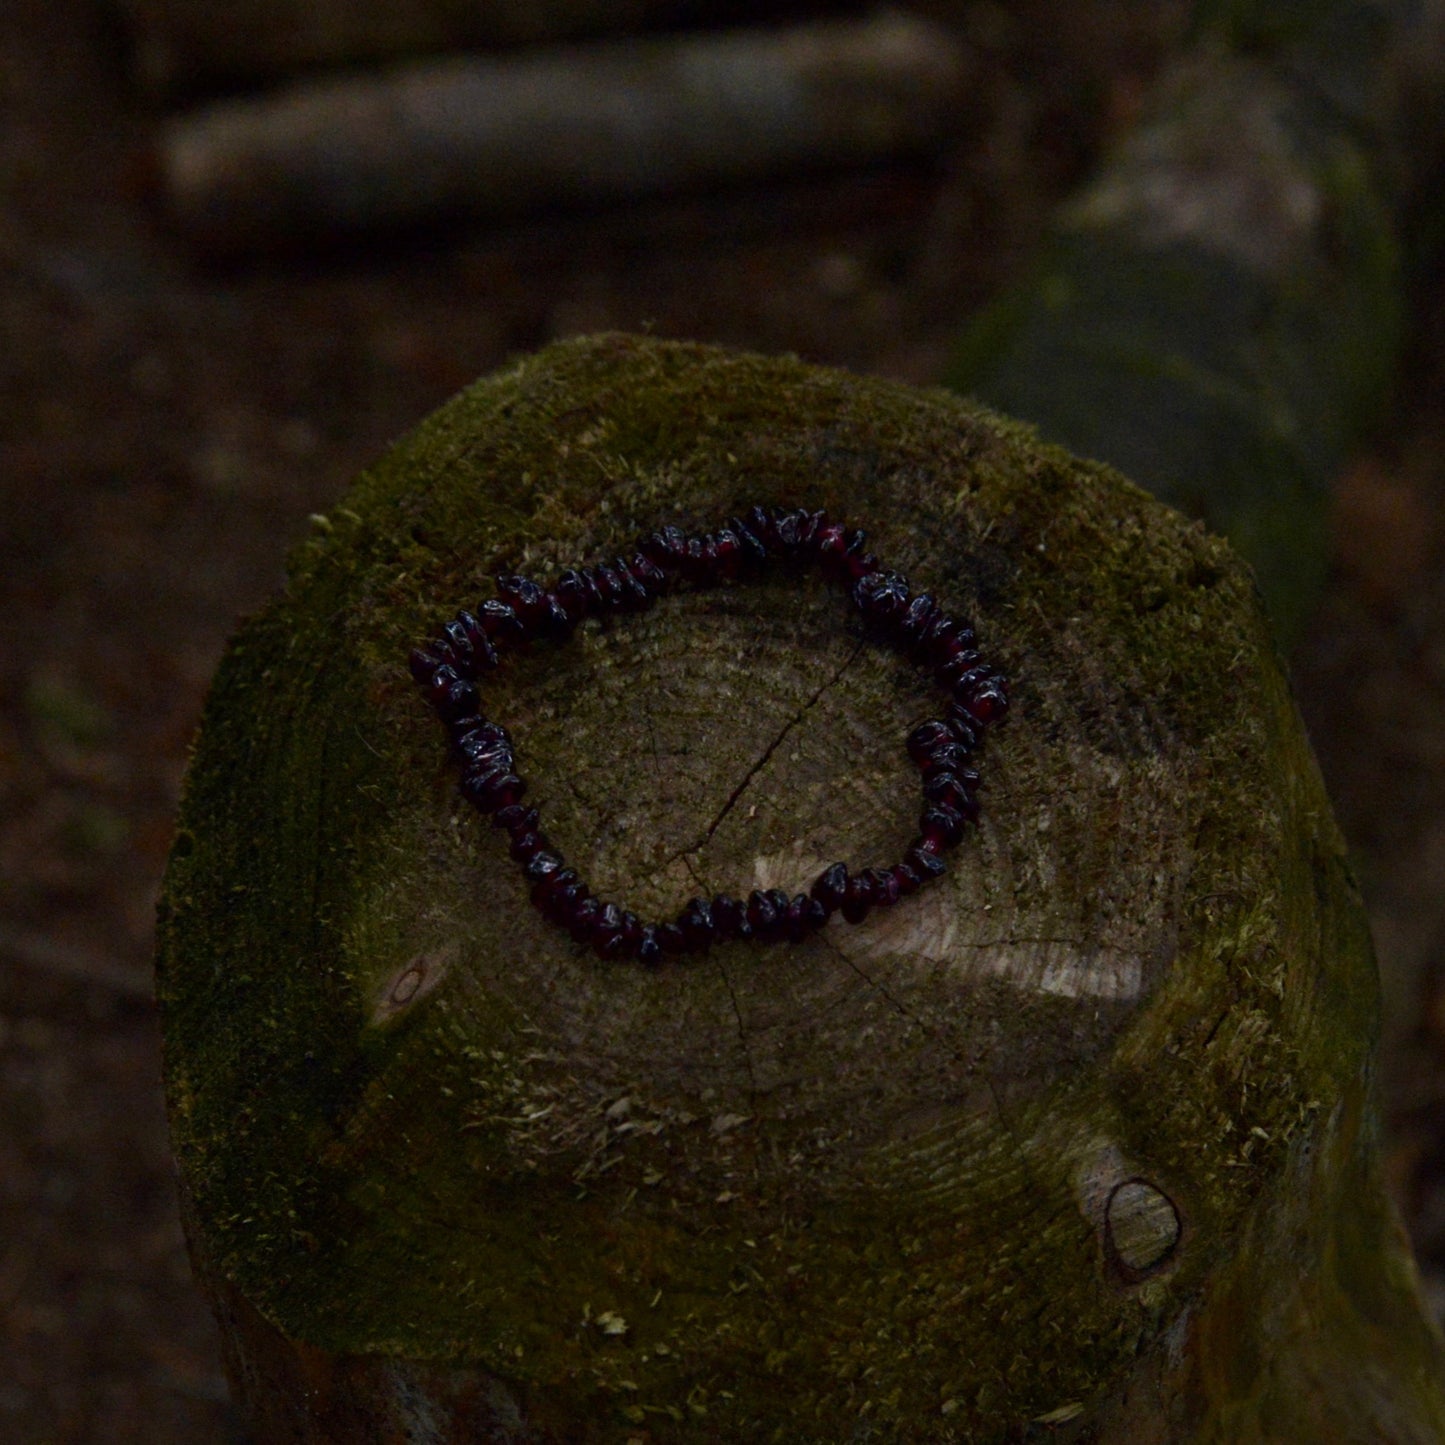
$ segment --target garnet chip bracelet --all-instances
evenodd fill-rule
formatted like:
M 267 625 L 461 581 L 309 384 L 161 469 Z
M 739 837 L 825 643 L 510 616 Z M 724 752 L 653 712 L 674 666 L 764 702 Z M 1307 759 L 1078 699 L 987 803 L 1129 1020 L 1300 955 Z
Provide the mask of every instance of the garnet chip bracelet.
M 461 794 L 510 836 L 510 851 L 532 883 L 531 900 L 544 915 L 605 959 L 634 959 L 655 966 L 666 956 L 704 951 L 714 940 L 800 941 L 823 927 L 834 912 L 857 924 L 875 907 L 890 907 L 945 870 L 943 858 L 977 819 L 979 775 L 967 764 L 981 745 L 984 729 L 1007 712 L 1007 679 L 980 657 L 971 625 L 949 614 L 928 593 L 913 594 L 906 578 L 885 568 L 867 548 L 865 534 L 815 511 L 754 508 L 707 534 L 690 535 L 672 525 L 639 539 L 632 557 L 561 573 L 549 586 L 519 575 L 498 576 L 496 597 L 446 623 L 439 638 L 410 654 L 410 671 L 442 721 L 461 767 Z M 673 921 L 645 924 L 636 914 L 595 896 L 541 831 L 538 810 L 521 804 L 526 789 L 507 729 L 483 717 L 477 679 L 497 668 L 507 647 L 544 639 L 564 640 L 585 618 L 640 611 L 680 586 L 699 590 L 748 577 L 777 562 L 819 566 L 825 577 L 844 586 L 871 634 L 930 672 L 949 699 L 942 716 L 912 730 L 906 749 L 921 771 L 923 800 L 918 834 L 897 864 L 852 874 L 841 861 L 823 870 L 806 894 L 756 889 L 744 900 L 723 893 L 691 900 Z

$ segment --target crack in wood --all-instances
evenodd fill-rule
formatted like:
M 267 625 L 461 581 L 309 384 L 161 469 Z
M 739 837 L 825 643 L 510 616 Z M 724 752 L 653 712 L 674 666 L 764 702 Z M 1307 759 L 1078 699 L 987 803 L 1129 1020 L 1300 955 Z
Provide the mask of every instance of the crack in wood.
M 912 1011 L 890 992 L 886 985 L 871 976 L 854 958 L 826 936 L 819 935 L 823 943 L 839 958 L 869 987 L 875 990 L 907 1024 L 918 1028 L 933 1041 L 941 1044 L 955 1061 L 966 1068 L 970 1067 L 968 1058 L 958 1047 L 941 1039 L 937 1029 Z
M 697 839 L 666 859 L 665 864 L 685 859 L 688 855 L 698 853 L 706 846 L 760 771 L 765 767 L 780 746 L 826 693 L 838 683 L 860 654 L 864 644 L 859 640 L 848 655 L 783 725 L 729 796 L 702 834 Z
M 738 1030 L 738 1037 L 749 1082 L 749 1099 L 756 1099 L 758 1090 L 748 1034 L 744 1021 L 741 1008 L 729 974 L 720 958 L 715 961 L 731 1002 Z

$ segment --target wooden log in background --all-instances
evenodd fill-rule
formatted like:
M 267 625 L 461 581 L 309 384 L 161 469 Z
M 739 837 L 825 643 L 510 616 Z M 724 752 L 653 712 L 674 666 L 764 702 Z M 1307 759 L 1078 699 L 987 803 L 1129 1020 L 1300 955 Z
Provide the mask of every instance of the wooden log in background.
M 1329 488 L 1352 448 L 1381 416 L 1395 373 L 1406 321 L 1402 256 L 1406 205 L 1436 171 L 1445 138 L 1445 5 L 1438 0 L 1326 0 L 1301 6 L 1279 0 L 1205 0 L 1196 11 L 1193 43 L 1156 82 L 1141 117 L 1061 215 L 1032 274 L 970 324 L 948 376 L 949 385 L 1035 423 L 1053 441 L 1115 465 L 1157 495 L 1226 534 L 1255 568 L 1276 624 L 1287 639 L 1296 635 L 1318 600 L 1330 553 L 1326 533 Z
M 538 206 L 617 200 L 913 154 L 935 144 L 959 98 L 965 71 L 962 50 L 949 31 L 895 11 L 870 18 L 551 49 L 509 57 L 451 57 L 382 72 L 310 82 L 276 94 L 226 101 L 169 122 L 158 146 L 168 214 L 193 244 L 212 253 L 234 254 L 292 246 L 318 236 L 372 231 L 461 215 L 498 215 Z
M 1338 835 L 1248 575 L 1227 548 L 1122 480 L 958 399 L 779 361 L 614 336 L 553 346 L 464 392 L 379 463 L 294 555 L 289 593 L 239 634 L 209 700 L 162 901 L 158 969 L 169 1103 L 194 1258 L 221 1318 L 232 1378 L 262 1441 L 384 1441 L 421 1428 L 446 1441 L 1015 1440 L 1046 1429 L 1075 1442 L 1438 1440 L 1445 1431 L 1442 1352 L 1380 1185 L 1371 1085 L 1377 992 L 1367 930 Z M 458 800 L 441 733 L 406 672 L 406 652 L 505 568 L 545 571 L 611 554 L 662 521 L 702 527 L 750 501 L 820 506 L 867 526 L 880 554 L 976 620 L 982 644 L 1013 677 L 1014 712 L 987 749 L 984 822 L 936 885 L 854 929 L 839 921 L 801 948 L 732 945 L 658 971 L 600 965 L 535 914 L 497 836 Z M 900 739 L 938 703 L 914 669 L 855 635 L 834 590 L 781 576 L 759 585 L 686 595 L 507 665 L 488 692 L 489 712 L 512 727 L 552 835 L 600 891 L 660 915 L 702 890 L 801 885 L 836 856 L 867 863 L 896 856 L 914 829 L 916 779 Z
M 288 74 L 448 50 L 521 46 L 640 30 L 661 25 L 718 24 L 779 15 L 795 7 L 749 0 L 698 3 L 694 0 L 403 0 L 379 5 L 372 0 L 234 0 L 223 6 L 200 0 L 111 0 L 128 36 L 130 73 L 142 91 L 157 98 L 189 94 L 212 87 L 272 82 Z

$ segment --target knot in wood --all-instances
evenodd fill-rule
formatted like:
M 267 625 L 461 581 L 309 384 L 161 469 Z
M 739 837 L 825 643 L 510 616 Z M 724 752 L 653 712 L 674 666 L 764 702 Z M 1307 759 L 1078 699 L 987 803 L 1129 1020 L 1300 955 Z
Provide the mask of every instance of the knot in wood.
M 1134 1178 L 1121 1183 L 1111 1192 L 1106 1208 L 1106 1236 L 1110 1254 L 1130 1272 L 1142 1273 L 1163 1264 L 1177 1247 L 1182 1230 L 1179 1214 L 1170 1198 L 1146 1180 Z

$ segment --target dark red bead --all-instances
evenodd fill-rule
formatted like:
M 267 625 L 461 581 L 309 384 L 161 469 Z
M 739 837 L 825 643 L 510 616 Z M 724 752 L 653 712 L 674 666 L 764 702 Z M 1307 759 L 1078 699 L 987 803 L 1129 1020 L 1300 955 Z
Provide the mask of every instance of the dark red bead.
M 844 863 L 836 862 L 821 873 L 811 887 L 810 893 L 830 913 L 837 910 L 841 905 L 845 897 L 848 880 L 848 869 Z
M 590 890 L 579 879 L 548 889 L 542 905 L 542 912 L 553 922 L 564 925 L 568 924 L 579 901 L 590 896 Z
M 859 529 L 847 529 L 830 525 L 819 529 L 815 550 L 826 575 L 842 581 L 849 587 L 868 572 L 876 569 L 877 561 L 866 549 L 866 533 Z M 861 557 L 870 564 L 860 568 L 854 566 Z
M 495 642 L 504 643 L 509 640 L 521 638 L 525 630 L 518 616 L 509 605 L 496 599 L 488 599 L 480 605 L 477 615 L 485 635 Z
M 818 921 L 820 914 L 823 923 L 827 920 L 827 913 L 818 902 L 804 893 L 798 893 L 789 901 L 784 917 L 784 931 L 788 941 L 795 944 L 801 942 L 820 926 Z
M 529 879 L 535 882 L 544 881 L 562 870 L 565 866 L 564 860 L 558 854 L 548 851 L 544 851 L 535 855 L 525 867 L 524 872 Z
M 632 571 L 626 561 L 621 557 L 614 559 L 611 569 L 617 579 L 618 593 L 617 605 L 625 610 L 638 611 L 645 610 L 653 600 L 646 587 Z
M 867 621 L 885 627 L 898 621 L 906 609 L 909 597 L 909 582 L 900 574 L 882 571 L 866 574 L 856 582 L 852 590 L 852 599 Z
M 960 660 L 967 659 L 970 665 L 978 660 L 975 636 L 971 627 L 964 623 L 955 621 L 952 630 L 936 646 L 936 665 L 956 665 Z
M 954 617 L 941 613 L 926 629 L 916 650 L 921 661 L 930 666 L 938 666 L 948 662 L 959 653 L 972 647 L 973 637 L 971 629 Z
M 929 840 L 925 837 L 916 841 L 904 855 L 903 863 L 917 873 L 922 882 L 926 882 L 943 874 L 946 870 L 946 866 L 939 854 L 941 850 L 929 846 Z
M 900 862 L 892 867 L 891 874 L 897 885 L 900 897 L 907 897 L 918 891 L 923 880 L 917 870 L 906 862 Z
M 432 651 L 420 648 L 411 650 L 408 661 L 410 671 L 417 683 L 430 690 L 430 684 L 437 670 L 444 665 L 442 658 Z
M 574 941 L 584 944 L 590 940 L 596 923 L 602 912 L 603 905 L 601 900 L 590 896 L 579 899 L 573 904 L 569 915 L 565 922 Z
M 867 916 L 872 904 L 872 890 L 865 875 L 852 875 L 849 879 L 841 909 L 842 917 L 851 924 L 860 923 Z
M 625 909 L 622 914 L 622 942 L 621 957 L 634 957 L 642 939 L 643 927 L 642 922 L 635 913 Z
M 873 553 L 863 553 L 845 559 L 844 576 L 850 585 L 856 583 L 869 574 L 879 570 L 879 560 Z
M 563 640 L 570 635 L 581 619 L 581 613 L 575 614 L 568 610 L 554 593 L 546 592 L 546 609 L 535 625 L 535 629 L 540 635 Z
M 717 573 L 722 578 L 730 580 L 738 575 L 743 557 L 742 544 L 737 535 L 729 527 L 723 527 L 717 533 L 715 539 L 715 547 L 717 558 Z
M 770 932 L 764 932 L 763 937 L 770 939 L 787 938 L 789 926 L 789 914 L 791 900 L 787 892 L 781 889 L 771 889 L 766 891 L 766 898 L 771 905 L 775 921 Z
M 514 770 L 514 756 L 511 749 L 501 744 L 495 744 L 490 747 L 471 746 L 462 754 L 464 774 L 480 774 L 490 772 L 510 772 Z
M 972 789 L 967 785 L 961 773 L 949 772 L 940 772 L 927 779 L 923 788 L 924 797 L 930 802 L 950 807 L 968 821 L 975 821 L 978 815 L 978 805 Z
M 637 946 L 637 957 L 640 962 L 649 967 L 654 967 L 661 963 L 663 956 L 663 951 L 657 938 L 658 930 L 655 925 L 647 925 L 642 928 L 640 939 Z
M 515 773 L 494 776 L 493 781 L 488 785 L 485 811 L 490 812 L 499 807 L 518 802 L 524 796 L 527 786 L 525 780 Z
M 647 591 L 650 597 L 664 592 L 668 584 L 668 579 L 664 572 L 643 554 L 639 552 L 629 560 L 628 567 L 631 573 Z
M 679 955 L 687 952 L 687 942 L 682 930 L 674 923 L 664 923 L 657 926 L 657 939 L 662 950 L 669 955 Z
M 828 522 L 818 528 L 812 541 L 812 550 L 825 565 L 837 565 L 846 553 L 848 530 L 840 523 Z
M 456 748 L 457 740 L 468 735 L 484 724 L 485 720 L 478 712 L 473 714 L 446 720 L 444 725 L 455 750 L 460 754 L 460 750 Z
M 777 909 L 768 892 L 761 890 L 754 890 L 749 895 L 746 908 L 746 921 L 755 933 L 764 937 L 771 936 L 777 924 Z
M 540 852 L 549 851 L 550 845 L 544 834 L 536 832 L 524 832 L 513 837 L 509 846 L 509 855 L 519 862 L 527 863 Z
M 459 791 L 470 801 L 481 806 L 485 791 L 485 787 L 492 779 L 507 776 L 511 769 L 489 761 L 483 761 L 474 766 L 469 764 L 463 770 L 459 784 Z M 497 807 L 489 807 L 486 811 L 495 812 Z
M 470 774 L 463 778 L 462 792 L 482 812 L 491 813 L 502 807 L 519 802 L 525 792 L 526 784 L 519 776 L 512 772 L 493 771 L 481 774 Z
M 478 715 L 480 705 L 480 695 L 474 682 L 460 677 L 447 688 L 444 698 L 433 702 L 442 721 L 458 721 Z
M 940 773 L 947 772 L 957 773 L 966 766 L 970 754 L 955 743 L 950 742 L 938 744 L 919 765 L 925 780 L 930 779 Z
M 503 574 L 495 578 L 498 595 L 501 601 L 510 606 L 524 628 L 530 631 L 538 627 L 547 616 L 549 603 L 548 595 L 538 582 L 524 576 Z
M 678 918 L 677 923 L 689 948 L 695 951 L 707 948 L 715 936 L 715 927 L 708 902 L 700 898 L 692 898 Z
M 964 818 L 958 811 L 942 804 L 936 804 L 925 808 L 921 814 L 919 824 L 920 832 L 926 844 L 935 838 L 941 842 L 941 848 L 935 847 L 933 852 L 954 847 L 961 840 L 964 830 Z
M 809 514 L 801 510 L 776 510 L 772 518 L 774 534 L 777 540 L 777 546 L 785 557 L 794 556 L 804 545 L 804 530 L 808 522 Z
M 453 666 L 448 663 L 443 663 L 432 672 L 425 685 L 426 694 L 433 707 L 443 706 L 449 690 L 453 684 L 461 679 Z
M 587 569 L 587 575 L 596 585 L 602 606 L 610 610 L 620 610 L 624 605 L 624 586 L 621 576 L 610 566 L 603 563 L 595 567 Z
M 940 687 L 949 692 L 957 702 L 962 703 L 967 693 L 977 685 L 991 679 L 993 670 L 979 661 L 977 653 L 971 650 L 963 653 L 935 670 L 934 676 Z
M 519 803 L 498 809 L 493 818 L 493 826 L 506 829 L 514 837 L 519 833 L 539 831 L 539 816 L 536 808 L 523 808 Z
M 778 545 L 778 540 L 774 529 L 772 516 L 761 506 L 754 506 L 743 519 L 746 526 L 764 547 L 769 555 L 774 553 Z
M 799 544 L 801 549 L 811 554 L 814 550 L 818 533 L 827 526 L 829 520 L 824 510 L 818 510 L 801 514 L 803 519 L 799 528 Z
M 955 694 L 959 705 L 983 724 L 1001 719 L 1007 712 L 1008 700 L 1003 679 L 995 674 L 987 680 L 971 686 L 961 695 Z
M 930 594 L 924 593 L 911 598 L 906 609 L 897 622 L 897 635 L 901 646 L 906 650 L 913 650 L 921 643 L 934 619 L 940 615 L 938 605 Z
M 601 958 L 615 957 L 622 943 L 622 910 L 614 903 L 604 903 L 592 926 L 592 944 Z M 611 952 L 604 952 L 606 948 L 611 948 Z
M 680 563 L 684 577 L 695 584 L 704 584 L 712 580 L 709 565 L 704 553 L 704 538 L 692 537 L 688 540 L 687 549 Z
M 806 933 L 806 925 L 805 921 L 807 904 L 811 901 L 807 895 L 801 893 L 786 901 L 780 916 L 780 934 L 791 943 L 801 942 Z
M 433 651 L 445 651 L 450 654 L 451 662 L 463 676 L 475 678 L 475 662 L 471 640 L 460 620 L 453 620 L 443 626 L 443 637 L 433 644 Z
M 531 894 L 533 904 L 544 911 L 548 910 L 552 899 L 570 887 L 575 887 L 579 880 L 575 870 L 568 868 L 562 868 L 555 871 L 547 877 L 534 883 Z
M 441 659 L 442 664 L 462 677 L 471 678 L 474 674 L 470 665 L 460 660 L 443 635 L 429 641 L 427 645 L 428 650 Z
M 945 720 L 955 742 L 967 752 L 971 753 L 980 745 L 983 735 L 983 725 L 957 702 L 950 702 L 945 714 Z
M 471 650 L 472 664 L 478 673 L 494 670 L 500 663 L 499 654 L 489 638 L 481 621 L 473 614 L 464 610 L 458 614 L 457 623 L 461 626 Z
M 866 870 L 869 884 L 871 898 L 874 906 L 883 907 L 892 906 L 898 902 L 900 895 L 898 884 L 891 871 L 874 868 Z
M 473 727 L 458 730 L 454 738 L 455 745 L 462 756 L 469 756 L 475 752 L 488 751 L 500 745 L 509 749 L 513 746 L 509 731 L 499 724 L 479 720 Z
M 726 523 L 727 530 L 737 537 L 739 544 L 739 554 L 743 563 L 755 565 L 766 561 L 768 556 L 767 547 L 762 538 L 741 518 L 732 518 Z
M 609 610 L 611 603 L 601 584 L 596 567 L 583 567 L 577 574 L 577 586 L 583 593 L 583 605 L 587 615 L 598 615 Z
M 700 541 L 704 577 L 707 582 L 714 583 L 721 577 L 721 560 L 716 537 L 712 534 L 705 534 Z
M 571 568 L 559 575 L 552 589 L 552 593 L 572 618 L 580 620 L 595 610 L 594 593 L 579 571 Z
M 930 720 L 916 728 L 908 735 L 905 745 L 910 757 L 921 766 L 937 747 L 952 744 L 954 739 L 946 723 L 936 720 Z
M 745 905 L 739 900 L 727 894 L 719 893 L 713 897 L 710 904 L 715 927 L 719 937 L 730 939 L 751 937 L 753 930 L 747 919 Z
M 676 571 L 676 565 L 686 553 L 687 536 L 677 526 L 669 525 L 641 539 L 637 549 L 665 571 Z

